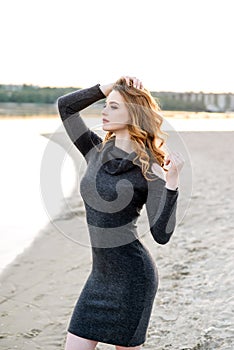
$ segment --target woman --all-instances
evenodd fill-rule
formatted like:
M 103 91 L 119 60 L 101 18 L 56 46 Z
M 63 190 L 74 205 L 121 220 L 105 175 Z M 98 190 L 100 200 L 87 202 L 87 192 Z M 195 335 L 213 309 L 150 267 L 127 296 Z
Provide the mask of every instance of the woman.
M 59 112 L 67 132 L 74 144 L 85 158 L 87 165 L 86 171 L 80 183 L 80 191 L 85 206 L 92 251 L 92 269 L 74 309 L 69 325 L 65 350 L 93 350 L 98 342 L 115 345 L 116 350 L 131 349 L 139 350 L 145 341 L 152 308 L 158 285 L 158 277 L 157 268 L 149 251 L 138 238 L 136 222 L 145 203 L 151 233 L 155 241 L 162 245 L 167 243 L 175 229 L 179 174 L 184 162 L 180 153 L 174 151 L 166 156 L 162 148 L 164 141 L 160 134 L 166 134 L 160 130 L 163 119 L 159 112 L 159 107 L 148 90 L 144 88 L 140 80 L 134 77 L 123 76 L 115 83 L 107 85 L 97 85 L 68 94 L 58 99 Z M 106 101 L 102 112 L 103 130 L 107 132 L 104 139 L 88 128 L 78 112 L 104 97 Z

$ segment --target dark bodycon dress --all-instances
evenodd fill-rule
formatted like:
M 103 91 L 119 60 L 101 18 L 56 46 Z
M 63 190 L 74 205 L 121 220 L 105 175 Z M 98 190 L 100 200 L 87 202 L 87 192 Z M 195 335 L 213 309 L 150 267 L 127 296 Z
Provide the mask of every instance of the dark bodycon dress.
M 145 203 L 148 218 L 150 231 L 155 241 L 160 244 L 166 244 L 175 230 L 178 189 L 172 190 L 165 187 L 165 180 L 154 174 L 154 181 L 147 181 L 141 171 L 140 163 L 133 164 L 136 152 L 128 153 L 115 146 L 115 134 L 111 137 L 103 147 L 102 138 L 86 126 L 78 111 L 105 97 L 98 84 L 90 88 L 79 90 L 63 96 L 58 99 L 58 107 L 65 129 L 74 144 L 85 158 L 87 167 L 80 183 L 80 191 L 86 210 L 86 217 L 91 245 L 92 257 L 92 268 L 73 311 L 68 329 L 69 332 L 81 337 L 105 343 L 127 347 L 132 347 L 143 344 L 146 339 L 146 335 L 154 300 L 158 286 L 158 277 L 157 268 L 148 248 L 143 245 L 138 235 L 136 222 Z

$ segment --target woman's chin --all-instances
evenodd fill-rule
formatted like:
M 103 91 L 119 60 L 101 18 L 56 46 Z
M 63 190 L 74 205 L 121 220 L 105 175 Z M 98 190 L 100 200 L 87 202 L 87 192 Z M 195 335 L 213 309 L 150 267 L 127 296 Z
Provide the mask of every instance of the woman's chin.
M 103 124 L 102 122 L 102 127 L 104 131 L 110 131 L 114 132 L 120 130 L 126 130 L 124 129 L 128 130 L 128 126 L 129 124 L 114 122 L 110 123 L 112 122 L 104 122 Z
M 107 123 L 102 125 L 103 130 L 108 131 L 113 131 L 113 126 L 112 128 L 110 124 L 108 127 Z

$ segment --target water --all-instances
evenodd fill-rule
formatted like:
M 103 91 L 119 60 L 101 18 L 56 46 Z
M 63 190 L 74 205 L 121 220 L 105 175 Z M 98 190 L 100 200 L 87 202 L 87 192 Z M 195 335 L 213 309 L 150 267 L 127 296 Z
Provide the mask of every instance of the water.
M 1 103 L 0 101 L 0 115 L 1 117 L 14 116 L 44 116 L 55 115 L 57 111 L 56 110 L 56 104 L 49 104 L 29 103 Z
M 60 117 L 55 117 L 46 118 L 6 118 L 0 119 L 0 141 L 1 157 L 0 190 L 1 195 L 0 208 L 1 215 L 0 232 L 0 272 L 20 253 L 28 246 L 38 234 L 39 230 L 43 228 L 51 218 L 47 213 L 41 197 L 40 186 L 40 172 L 41 160 L 46 147 L 48 143 L 48 139 L 41 135 L 45 133 L 49 134 L 55 132 L 61 125 Z M 169 123 L 169 128 L 173 127 L 176 131 L 234 131 L 234 118 L 227 118 L 199 119 L 199 113 L 197 119 L 193 118 L 189 119 L 182 119 L 178 117 L 176 119 L 166 118 Z M 70 195 L 74 186 L 75 176 L 75 172 L 73 162 L 69 156 L 65 159 L 62 177 L 62 182 L 63 194 L 54 201 L 54 213 L 49 213 L 55 216 L 59 213 L 63 198 Z M 89 127 L 95 126 L 98 130 L 101 130 L 101 118 L 85 118 L 86 122 Z
M 0 137 L 1 159 L 0 190 L 1 195 L 0 208 L 1 215 L 0 230 L 0 271 L 30 244 L 39 231 L 50 219 L 46 212 L 41 198 L 40 185 L 40 166 L 42 157 L 48 140 L 40 134 L 44 132 L 52 132 L 62 123 L 57 119 L 19 119 L 15 120 L 0 120 Z M 69 195 L 73 186 L 72 177 L 72 161 L 67 157 L 65 167 L 68 171 L 65 175 L 66 179 L 63 183 L 64 196 Z M 60 199 L 54 202 L 54 215 L 58 214 L 60 207 Z

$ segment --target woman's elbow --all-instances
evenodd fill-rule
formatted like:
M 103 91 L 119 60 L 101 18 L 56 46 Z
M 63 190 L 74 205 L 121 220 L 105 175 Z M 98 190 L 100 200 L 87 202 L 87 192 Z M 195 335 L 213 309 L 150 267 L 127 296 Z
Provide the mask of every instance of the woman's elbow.
M 169 242 L 172 235 L 174 231 L 174 229 L 172 232 L 168 233 L 167 232 L 155 229 L 152 228 L 151 231 L 152 235 L 154 239 L 158 244 L 163 245 L 167 244 Z
M 58 110 L 63 121 L 65 119 L 66 113 L 66 108 L 63 96 L 59 97 L 57 100 L 57 104 Z
M 63 96 L 60 96 L 57 100 L 57 104 L 59 111 L 64 107 L 64 101 Z

